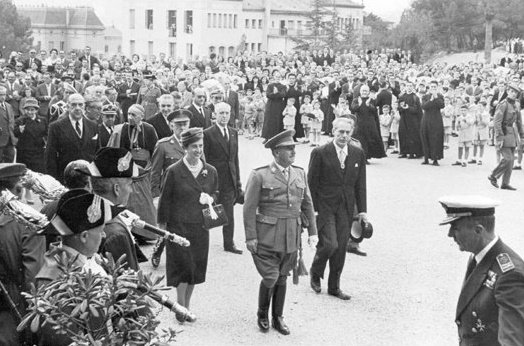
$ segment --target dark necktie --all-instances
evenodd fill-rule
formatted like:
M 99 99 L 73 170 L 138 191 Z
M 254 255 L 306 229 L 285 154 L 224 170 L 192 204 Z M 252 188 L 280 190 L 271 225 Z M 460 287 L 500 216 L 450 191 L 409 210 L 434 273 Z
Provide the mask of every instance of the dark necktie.
M 466 275 L 466 280 L 467 280 L 475 268 L 477 264 L 477 263 L 474 256 L 468 264 Z
M 76 121 L 75 128 L 75 129 L 77 133 L 80 138 L 82 137 L 82 132 L 80 126 L 80 121 Z
M 228 142 L 228 136 L 227 131 L 225 128 L 223 131 L 223 136 L 226 142 Z

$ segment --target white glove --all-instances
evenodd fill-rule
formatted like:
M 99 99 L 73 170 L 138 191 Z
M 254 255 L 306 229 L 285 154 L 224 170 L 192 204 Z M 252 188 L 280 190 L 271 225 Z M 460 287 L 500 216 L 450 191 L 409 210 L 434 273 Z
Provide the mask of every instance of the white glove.
M 358 214 L 359 220 L 359 222 L 366 221 L 366 222 L 368 221 L 367 214 L 364 212 L 360 213 Z
M 212 205 L 214 200 L 213 199 L 209 194 L 202 192 L 200 196 L 199 203 L 203 205 Z
M 311 235 L 313 236 L 309 236 L 308 241 L 309 246 L 312 248 L 316 248 L 317 245 L 319 240 L 318 237 L 318 235 Z

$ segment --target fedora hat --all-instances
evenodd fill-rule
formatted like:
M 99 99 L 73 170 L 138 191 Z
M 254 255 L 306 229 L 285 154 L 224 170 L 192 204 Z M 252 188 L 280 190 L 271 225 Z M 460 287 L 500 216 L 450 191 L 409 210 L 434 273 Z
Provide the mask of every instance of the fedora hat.
M 354 217 L 352 225 L 350 232 L 350 236 L 351 240 L 357 243 L 358 243 L 362 242 L 364 238 L 368 239 L 372 237 L 373 232 L 373 228 L 372 224 L 368 221 L 366 221 L 362 220 L 360 223 L 358 217 Z

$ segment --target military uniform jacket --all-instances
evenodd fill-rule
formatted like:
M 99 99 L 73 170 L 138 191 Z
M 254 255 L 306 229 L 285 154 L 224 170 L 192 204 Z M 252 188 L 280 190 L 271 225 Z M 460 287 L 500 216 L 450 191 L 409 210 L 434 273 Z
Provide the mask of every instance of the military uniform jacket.
M 456 323 L 458 327 L 459 341 L 461 346 L 494 346 L 498 345 L 509 346 L 524 345 L 524 262 L 516 253 L 499 239 L 475 268 L 465 281 L 459 297 L 456 314 Z
M 152 157 L 151 184 L 153 197 L 157 197 L 160 195 L 163 178 L 168 167 L 184 157 L 185 152 L 178 140 L 173 136 L 160 139 L 157 143 Z
M 524 131 L 522 124 L 520 113 L 520 107 L 517 101 L 511 102 L 507 99 L 505 99 L 496 107 L 494 118 L 494 125 L 495 137 L 497 142 L 503 142 L 503 147 L 515 148 L 519 142 L 519 137 L 524 138 Z
M 301 212 L 305 215 L 309 222 L 309 235 L 316 235 L 317 232 L 313 205 L 305 171 L 301 168 L 290 165 L 288 181 L 273 161 L 270 165 L 256 169 L 252 172 L 247 184 L 243 209 L 245 231 L 247 240 L 257 239 L 259 247 L 275 252 L 291 253 L 297 251 L 300 245 L 301 224 Z

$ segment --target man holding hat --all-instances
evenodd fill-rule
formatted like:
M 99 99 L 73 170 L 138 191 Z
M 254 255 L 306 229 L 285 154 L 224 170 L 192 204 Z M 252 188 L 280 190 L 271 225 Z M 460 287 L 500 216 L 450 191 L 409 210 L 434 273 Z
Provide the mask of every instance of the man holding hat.
M 497 180 L 502 176 L 502 180 L 501 189 L 510 190 L 517 190 L 509 184 L 513 167 L 515 149 L 519 143 L 519 136 L 524 139 L 524 130 L 522 123 L 520 112 L 520 104 L 516 101 L 518 96 L 521 91 L 517 84 L 510 84 L 507 89 L 507 97 L 497 105 L 494 117 L 494 134 L 496 146 L 502 156 L 500 161 L 497 166 L 487 178 L 493 186 L 497 188 L 499 187 Z
M 328 260 L 330 271 L 328 281 L 328 294 L 343 300 L 349 300 L 351 297 L 340 289 L 340 277 L 344 266 L 347 246 L 354 214 L 357 207 L 359 222 L 366 221 L 367 202 L 366 185 L 366 156 L 362 148 L 352 144 L 351 137 L 354 127 L 354 122 L 347 118 L 337 118 L 333 123 L 334 141 L 312 150 L 309 166 L 308 180 L 315 209 L 318 213 L 317 224 L 319 235 L 319 242 L 311 268 L 311 288 L 317 293 L 321 293 L 321 283 Z
M 191 117 L 191 111 L 184 109 L 179 109 L 168 115 L 169 126 L 174 134 L 169 137 L 163 138 L 158 141 L 154 151 L 152 159 L 151 180 L 151 184 L 152 194 L 154 198 L 159 197 L 161 192 L 162 187 L 161 183 L 166 172 L 170 166 L 184 157 L 185 153 L 181 143 L 181 136 L 182 132 L 188 129 Z M 165 246 L 165 238 L 159 238 L 154 248 L 151 260 L 154 267 L 159 265 L 161 255 Z
M 247 183 L 243 213 L 247 248 L 252 254 L 255 265 L 262 278 L 259 288 L 257 323 L 262 332 L 267 332 L 269 328 L 268 310 L 272 301 L 272 325 L 280 334 L 287 335 L 291 332 L 283 320 L 283 312 L 286 294 L 286 280 L 289 272 L 297 262 L 297 251 L 300 247 L 302 223 L 301 214 L 309 221 L 309 245 L 314 246 L 318 241 L 314 210 L 306 174 L 303 169 L 292 165 L 295 159 L 295 143 L 293 139 L 294 130 L 286 130 L 271 138 L 265 143 L 265 147 L 271 149 L 274 159 L 271 164 L 255 169 L 251 174 Z
M 30 292 L 30 284 L 34 282 L 35 277 L 43 263 L 43 257 L 45 250 L 45 237 L 36 236 L 33 231 L 23 225 L 11 215 L 1 212 L 0 217 L 0 280 L 7 291 L 0 290 L 0 345 L 19 345 L 27 341 L 23 335 L 17 333 L 16 329 L 21 317 L 25 314 L 26 304 L 21 292 Z M 20 179 L 26 172 L 25 164 L 18 163 L 0 163 L 0 191 L 7 191 L 21 198 L 21 187 L 19 183 Z
M 524 345 L 524 260 L 504 243 L 495 232 L 495 208 L 499 202 L 480 196 L 446 196 L 439 199 L 447 214 L 447 218 L 442 221 L 440 225 L 450 225 L 448 236 L 453 238 L 458 245 L 460 250 L 472 253 L 469 262 L 457 306 L 455 321 L 457 325 L 460 345 L 483 345 L 487 346 L 506 345 Z
M 138 177 L 138 168 L 134 161 L 130 152 L 123 148 L 116 148 L 106 147 L 100 149 L 97 153 L 94 160 L 88 167 L 93 193 L 99 196 L 111 205 L 125 207 L 132 192 L 133 177 Z M 137 245 L 131 232 L 131 228 L 119 215 L 109 220 L 105 226 L 106 239 L 100 248 L 100 253 L 103 254 L 110 252 L 115 260 L 125 254 L 127 265 L 130 269 L 139 271 L 139 262 L 138 258 L 145 258 Z

